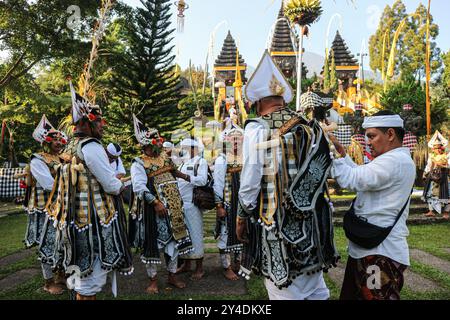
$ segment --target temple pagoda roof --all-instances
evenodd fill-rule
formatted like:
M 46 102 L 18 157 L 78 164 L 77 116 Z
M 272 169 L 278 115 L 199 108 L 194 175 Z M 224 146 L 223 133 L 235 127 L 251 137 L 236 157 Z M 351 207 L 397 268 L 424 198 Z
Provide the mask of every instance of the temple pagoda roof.
M 293 42 L 292 41 L 290 28 L 288 23 L 286 19 L 281 18 L 285 18 L 284 11 L 284 6 L 282 2 L 282 4 L 277 18 L 277 22 L 274 31 L 272 35 L 272 40 L 270 48 L 271 55 L 279 55 L 283 53 L 295 53 Z
M 229 30 L 223 45 L 221 52 L 215 62 L 215 67 L 236 66 L 236 59 L 237 47 L 234 39 Z M 245 60 L 243 59 L 241 54 L 239 54 L 239 63 L 240 67 L 246 68 Z
M 357 66 L 358 62 L 351 53 L 347 46 L 345 42 L 338 31 L 337 30 L 335 38 L 332 44 L 332 51 L 334 55 L 335 61 L 336 66 Z M 331 64 L 331 60 L 332 58 L 331 55 L 331 50 L 330 52 L 329 60 Z

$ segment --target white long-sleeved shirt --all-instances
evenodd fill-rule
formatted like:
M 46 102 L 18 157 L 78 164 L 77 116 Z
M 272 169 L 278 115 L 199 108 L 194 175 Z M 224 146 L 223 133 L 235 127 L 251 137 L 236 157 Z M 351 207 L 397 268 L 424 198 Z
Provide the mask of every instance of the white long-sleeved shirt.
M 120 192 L 122 186 L 122 182 L 118 179 L 116 177 L 115 173 L 110 164 L 105 150 L 101 144 L 94 142 L 86 144 L 81 150 L 84 158 L 85 163 L 89 170 L 94 176 L 103 188 L 104 191 L 109 194 L 118 195 Z
M 133 190 L 134 193 L 140 198 L 142 198 L 143 193 L 146 192 L 150 192 L 150 191 L 147 186 L 148 178 L 144 168 L 141 164 L 137 162 L 133 162 L 130 171 Z
M 32 176 L 36 179 L 37 183 L 37 185 L 41 187 L 46 191 L 51 191 L 53 187 L 54 179 L 47 164 L 42 160 L 36 157 L 31 160 L 30 164 L 30 168 Z
M 126 171 L 123 165 L 123 163 L 120 157 L 118 159 L 110 163 L 110 164 L 112 168 L 115 172 L 116 176 L 120 174 L 126 175 Z
M 182 197 L 183 203 L 186 205 L 192 204 L 193 190 L 195 186 L 205 186 L 208 180 L 208 165 L 206 160 L 198 155 L 191 159 L 190 159 L 181 165 L 180 170 L 181 172 L 190 176 L 190 182 L 180 178 L 177 179 L 179 190 Z M 196 177 L 194 174 L 194 167 L 197 163 L 199 164 Z
M 227 160 L 225 155 L 224 154 L 220 154 L 217 158 L 214 163 L 214 169 L 213 173 L 214 183 L 213 187 L 215 195 L 216 195 L 216 202 L 219 198 L 223 203 L 224 199 L 223 198 L 224 194 L 225 182 L 227 170 Z
M 408 199 L 415 180 L 416 169 L 408 148 L 401 147 L 382 154 L 366 165 L 356 166 L 348 155 L 344 158 L 333 160 L 331 173 L 342 188 L 357 191 L 357 196 L 354 206 L 355 214 L 367 218 L 367 222 L 383 227 L 388 227 L 393 225 L 397 215 Z M 365 249 L 350 241 L 348 248 L 350 256 L 357 259 L 370 255 L 380 255 L 385 256 L 405 265 L 410 265 L 408 244 L 406 239 L 409 233 L 406 223 L 409 212 L 409 205 L 407 205 L 399 220 L 387 238 L 378 246 L 372 249 Z
M 249 122 L 245 128 L 243 141 L 242 158 L 243 165 L 240 178 L 239 200 L 244 210 L 250 212 L 256 208 L 259 194 L 261 189 L 261 185 L 264 169 L 264 150 L 256 148 L 257 144 L 266 140 L 267 132 L 262 124 L 255 122 Z

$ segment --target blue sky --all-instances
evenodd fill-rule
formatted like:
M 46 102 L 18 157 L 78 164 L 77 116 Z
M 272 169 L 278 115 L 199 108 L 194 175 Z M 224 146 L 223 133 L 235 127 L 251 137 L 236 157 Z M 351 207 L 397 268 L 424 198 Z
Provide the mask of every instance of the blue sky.
M 204 64 L 208 48 L 210 35 L 215 26 L 224 20 L 228 22 L 220 26 L 216 33 L 214 46 L 215 56 L 219 53 L 228 29 L 240 44 L 240 51 L 247 63 L 252 66 L 256 66 L 265 49 L 268 36 L 280 8 L 281 0 L 186 0 L 190 7 L 185 13 L 185 29 L 183 34 L 175 34 L 175 42 L 179 48 L 179 56 L 178 61 L 182 68 L 187 68 L 190 58 L 194 65 Z M 324 11 L 321 19 L 310 28 L 310 39 L 305 39 L 304 46 L 306 51 L 324 55 L 327 30 L 331 17 L 337 13 L 342 16 L 342 28 L 339 19 L 334 19 L 330 29 L 328 40 L 330 45 L 338 28 L 353 54 L 360 52 L 363 41 L 367 44 L 370 36 L 376 31 L 381 13 L 386 5 L 391 5 L 395 0 L 355 0 L 356 7 L 348 0 L 323 0 L 322 4 Z M 440 27 L 440 33 L 437 42 L 442 51 L 450 50 L 450 21 L 448 17 L 450 10 L 450 0 L 432 0 L 431 11 L 435 21 Z M 403 0 L 408 12 L 413 12 L 421 1 L 427 6 L 427 0 Z M 140 5 L 140 0 L 123 0 L 129 4 L 135 6 Z M 176 9 L 174 5 L 174 26 L 176 26 Z

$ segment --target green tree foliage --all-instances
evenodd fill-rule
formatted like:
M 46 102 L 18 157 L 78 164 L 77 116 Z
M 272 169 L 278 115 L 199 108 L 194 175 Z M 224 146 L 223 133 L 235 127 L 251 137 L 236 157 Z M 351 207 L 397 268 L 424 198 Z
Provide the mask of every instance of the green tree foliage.
M 173 29 L 170 29 L 171 9 L 171 2 L 167 0 L 148 0 L 142 2 L 143 8 L 134 9 L 131 16 L 126 17 L 120 24 L 120 31 L 116 31 L 119 39 L 111 50 L 112 73 L 109 87 L 114 97 L 113 108 L 110 113 L 114 113 L 117 118 L 117 123 L 128 126 L 131 131 L 132 121 L 131 113 L 136 113 L 141 120 L 148 126 L 157 128 L 162 132 L 171 131 L 184 122 L 185 118 L 181 117 L 177 106 L 179 98 L 180 84 L 179 77 L 175 72 L 172 38 Z
M 405 6 L 401 0 L 396 0 L 392 6 L 387 5 L 384 10 L 380 18 L 380 22 L 375 34 L 371 36 L 369 40 L 370 62 L 370 66 L 372 70 L 377 70 L 381 71 L 382 67 L 382 63 L 383 41 L 386 31 L 388 31 L 390 41 L 386 41 L 384 66 L 387 67 L 389 55 L 394 34 L 400 23 L 407 15 Z M 403 50 L 403 34 L 401 34 L 399 38 L 397 55 L 400 56 Z M 395 70 L 399 70 L 396 67 Z
M 425 89 L 411 74 L 400 81 L 393 84 L 382 96 L 380 102 L 383 107 L 399 114 L 405 104 L 412 104 L 414 114 L 421 116 L 423 120 L 426 119 L 426 98 Z M 447 104 L 436 97 L 432 99 L 431 108 L 431 116 L 432 130 L 439 128 L 443 123 L 447 121 Z M 426 127 L 422 127 L 416 134 L 420 136 L 426 134 Z
M 98 6 L 97 2 L 85 0 L 38 0 L 33 2 L 24 0 L 6 0 L 0 2 L 0 49 L 9 52 L 9 57 L 2 65 L 0 69 L 0 90 L 7 88 L 14 82 L 26 75 L 37 65 L 47 63 L 57 58 L 64 58 L 72 56 L 87 56 L 89 48 L 89 42 L 85 40 L 91 29 L 91 25 Z M 73 12 L 67 12 L 68 7 L 75 5 L 82 9 L 78 24 L 74 19 Z M 67 22 L 75 22 L 72 28 L 67 27 Z
M 427 8 L 422 4 L 419 5 L 415 12 L 415 15 L 411 16 L 408 22 L 407 29 L 403 40 L 404 52 L 400 57 L 400 70 L 402 74 L 413 73 L 417 79 L 425 78 L 425 64 L 426 40 Z M 433 18 L 431 15 L 430 20 L 430 35 L 431 69 L 432 73 L 437 71 L 441 65 L 440 49 L 437 46 L 435 40 L 439 33 L 439 28 L 437 24 L 433 23 Z
M 405 76 L 412 73 L 418 79 L 424 78 L 425 58 L 427 9 L 423 4 L 419 4 L 414 14 L 408 17 L 405 25 L 399 35 L 396 48 L 395 74 Z M 405 6 L 401 0 L 396 0 L 392 6 L 387 5 L 384 10 L 376 33 L 370 37 L 369 41 L 370 61 L 370 67 L 374 70 L 382 71 L 382 57 L 384 36 L 387 30 L 388 35 L 385 46 L 384 65 L 385 71 L 388 65 L 388 61 L 394 35 L 402 20 L 408 16 Z M 431 70 L 435 72 L 440 68 L 440 51 L 436 44 L 435 40 L 439 33 L 439 27 L 433 22 L 433 18 L 431 15 L 430 24 Z
M 448 91 L 450 94 L 450 49 L 448 52 L 442 55 L 443 63 L 444 63 L 444 67 L 442 71 L 442 80 Z
M 329 57 L 330 56 L 326 55 L 324 63 L 323 72 L 323 92 L 329 92 L 331 88 L 330 87 L 330 72 L 329 61 Z

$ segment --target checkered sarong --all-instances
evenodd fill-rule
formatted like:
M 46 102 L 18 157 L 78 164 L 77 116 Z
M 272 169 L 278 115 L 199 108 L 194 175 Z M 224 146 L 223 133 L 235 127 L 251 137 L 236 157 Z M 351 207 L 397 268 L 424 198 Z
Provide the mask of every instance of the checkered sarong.
M 410 149 L 410 153 L 411 152 L 415 151 L 417 143 L 417 139 L 416 136 L 409 131 L 405 134 L 403 141 L 403 147 L 407 147 Z
M 13 198 L 20 197 L 25 195 L 25 189 L 20 188 L 20 179 L 15 179 L 13 175 L 26 173 L 24 168 L 0 168 L 0 198 L 8 199 Z

